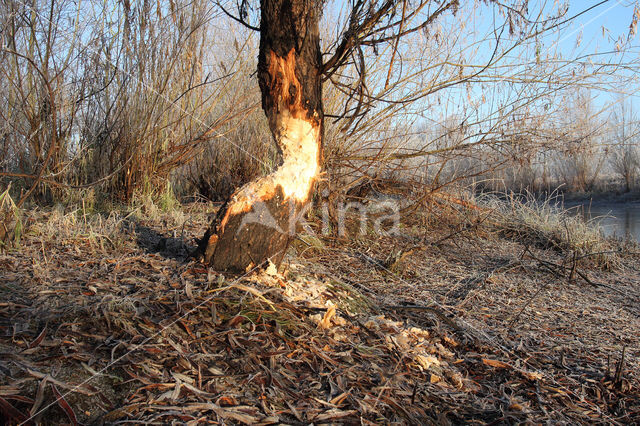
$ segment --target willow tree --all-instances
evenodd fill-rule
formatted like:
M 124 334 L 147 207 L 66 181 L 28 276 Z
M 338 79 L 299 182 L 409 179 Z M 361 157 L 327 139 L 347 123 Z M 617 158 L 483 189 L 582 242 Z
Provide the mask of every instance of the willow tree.
M 325 51 L 321 51 L 319 24 L 323 8 L 328 7 L 324 0 L 260 0 L 259 7 L 250 0 L 237 0 L 237 10 L 227 11 L 222 3 L 217 5 L 231 18 L 260 34 L 257 74 L 262 97 L 262 104 L 272 135 L 282 157 L 281 165 L 271 174 L 249 183 L 235 192 L 220 210 L 199 244 L 196 254 L 215 269 L 241 272 L 270 260 L 278 266 L 295 232 L 296 223 L 310 200 L 313 186 L 321 171 L 325 113 L 323 108 L 322 87 L 324 82 L 329 82 L 344 95 L 342 109 L 331 117 L 343 123 L 339 126 L 351 135 L 367 114 L 384 104 L 396 106 L 413 103 L 455 85 L 473 83 L 527 39 L 532 44 L 542 32 L 553 29 L 570 21 L 562 18 L 566 7 L 551 19 L 539 10 L 530 18 L 527 1 L 515 0 L 504 2 L 477 0 L 475 4 L 490 3 L 500 9 L 503 23 L 492 34 L 486 62 L 467 65 L 463 57 L 457 60 L 447 57 L 435 73 L 435 81 L 408 89 L 404 83 L 406 75 L 429 76 L 428 71 L 436 66 L 427 60 L 418 71 L 402 61 L 408 48 L 399 41 L 419 39 L 419 43 L 438 43 L 438 30 L 433 25 L 458 11 L 459 0 L 345 0 L 335 40 L 324 40 Z M 386 70 L 373 65 L 378 54 L 386 55 Z M 504 33 L 507 47 L 500 44 Z M 259 23 L 251 22 L 254 16 L 259 18 Z M 449 23 L 455 28 L 456 20 Z
M 248 184 L 236 191 L 219 211 L 199 244 L 196 254 L 215 269 L 241 272 L 270 260 L 278 266 L 295 232 L 296 223 L 310 200 L 312 189 L 322 167 L 322 148 L 324 128 L 324 116 L 322 98 L 322 83 L 347 63 L 365 62 L 361 45 L 389 44 L 406 35 L 424 28 L 445 11 L 456 8 L 458 1 L 437 2 L 425 0 L 414 2 L 407 0 L 351 0 L 348 23 L 332 46 L 332 50 L 324 61 L 320 46 L 319 24 L 324 4 L 323 0 L 260 0 L 260 25 L 253 25 L 246 21 L 251 3 L 245 0 L 238 3 L 238 15 L 234 15 L 219 5 L 233 19 L 260 33 L 258 77 L 262 98 L 262 107 L 268 119 L 269 126 L 282 158 L 281 165 L 272 173 Z M 358 107 L 343 117 L 348 120 L 363 114 L 367 108 L 363 95 L 366 91 L 365 67 L 360 67 L 361 78 L 349 89 L 352 98 L 357 100 Z
M 262 96 L 262 107 L 268 119 L 269 126 L 282 158 L 282 164 L 272 173 L 248 184 L 236 191 L 219 212 L 200 243 L 200 253 L 206 262 L 216 269 L 238 271 L 264 263 L 268 259 L 279 265 L 291 238 L 290 222 L 304 207 L 309 199 L 314 180 L 320 171 L 324 119 L 322 103 L 322 62 L 319 33 L 320 2 L 312 0 L 262 0 L 261 13 L 258 77 Z

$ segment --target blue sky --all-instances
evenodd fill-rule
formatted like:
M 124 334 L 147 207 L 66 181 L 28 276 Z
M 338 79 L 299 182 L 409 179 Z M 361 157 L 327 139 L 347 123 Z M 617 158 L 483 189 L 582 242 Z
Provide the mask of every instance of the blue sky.
M 634 15 L 635 1 L 621 1 L 611 0 L 577 18 L 575 22 L 571 24 L 569 33 L 563 37 L 560 45 L 563 52 L 590 53 L 590 52 L 615 50 L 616 43 L 628 41 L 624 56 L 629 59 L 638 58 L 640 39 L 637 35 L 628 40 L 629 28 Z M 626 92 L 624 96 L 628 101 L 636 105 L 638 104 L 637 86 L 620 88 L 622 92 Z M 621 98 L 604 93 L 595 94 L 597 103 L 618 102 Z M 569 11 L 570 16 L 577 13 L 586 6 L 587 2 L 573 1 Z M 581 36 L 580 46 L 576 47 L 576 40 L 577 36 Z M 634 78 L 638 79 L 637 70 L 632 74 L 636 74 Z M 588 2 L 594 4 L 599 2 Z
M 602 110 L 605 118 L 623 100 L 632 104 L 636 111 L 640 111 L 640 100 L 638 93 L 640 86 L 640 39 L 639 35 L 629 38 L 629 27 L 634 15 L 636 1 L 571 1 L 562 21 L 580 15 L 565 24 L 544 33 L 534 40 L 530 40 L 515 48 L 502 62 L 513 67 L 505 73 L 512 75 L 525 74 L 531 76 L 536 72 L 544 78 L 546 70 L 535 68 L 536 54 L 542 58 L 542 66 L 552 67 L 553 62 L 568 62 L 564 70 L 554 75 L 566 79 L 569 74 L 565 71 L 575 69 L 579 78 L 581 73 L 590 74 L 598 63 L 610 64 L 599 69 L 598 77 L 580 85 L 590 92 L 595 112 Z M 518 91 L 527 86 L 496 81 L 473 85 L 471 98 L 462 86 L 452 89 L 454 94 L 444 111 L 435 111 L 431 118 L 437 120 L 447 115 L 469 115 L 455 110 L 469 108 L 469 104 L 477 103 L 476 110 L 479 118 L 488 116 L 503 102 L 507 104 L 518 97 Z M 472 9 L 474 16 L 468 20 L 473 25 L 472 40 L 485 40 L 472 60 L 478 64 L 485 63 L 492 54 L 495 46 L 491 35 L 504 21 L 504 17 L 498 14 L 493 7 L 474 8 L 469 5 L 464 5 Z M 529 18 L 534 20 L 541 9 L 548 16 L 563 6 L 563 2 L 546 1 L 529 1 Z M 550 102 L 552 106 L 560 107 L 576 89 L 572 88 L 566 94 L 541 98 L 539 105 Z M 507 47 L 518 39 L 517 34 L 512 37 L 502 32 L 503 47 Z M 624 61 L 630 68 L 615 68 L 609 65 Z M 544 83 L 538 84 L 533 83 L 528 90 L 543 90 Z M 572 62 L 576 58 L 582 58 L 584 68 L 577 62 Z M 499 66 L 495 72 L 496 77 L 503 71 Z M 478 102 L 486 96 L 489 102 Z M 490 69 L 486 74 L 493 75 Z
M 553 36 L 547 38 L 547 43 L 556 43 L 562 56 L 567 59 L 595 53 L 616 51 L 616 46 L 622 47 L 621 51 L 600 57 L 604 61 L 630 61 L 639 59 L 640 45 L 640 39 L 637 34 L 629 39 L 630 27 L 637 2 L 628 0 L 624 1 L 611 0 L 594 8 L 579 16 L 565 28 L 555 34 L 555 41 Z M 622 94 L 593 90 L 594 103 L 598 106 L 603 107 L 620 102 L 623 98 L 634 104 L 638 104 L 638 70 L 617 71 L 612 78 L 621 77 L 624 73 L 637 83 L 616 87 Z M 597 5 L 601 1 L 570 1 L 567 17 L 571 17 L 587 9 L 593 5 Z
M 571 25 L 572 31 L 574 31 L 576 37 L 582 31 L 583 46 L 609 48 L 613 46 L 620 36 L 627 38 L 629 30 L 629 26 L 632 20 L 635 5 L 635 1 L 622 1 L 610 0 L 609 2 L 602 4 L 578 17 Z M 574 1 L 570 3 L 568 15 L 572 16 L 584 10 L 592 4 L 595 5 L 600 2 L 588 2 Z M 572 48 L 575 43 L 575 37 L 566 37 L 565 44 L 568 49 Z M 605 30 L 603 33 L 603 26 Z

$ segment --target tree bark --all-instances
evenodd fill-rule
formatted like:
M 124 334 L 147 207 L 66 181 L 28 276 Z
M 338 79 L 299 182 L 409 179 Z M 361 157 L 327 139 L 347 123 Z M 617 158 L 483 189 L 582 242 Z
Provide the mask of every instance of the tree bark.
M 236 191 L 220 210 L 199 244 L 197 252 L 204 262 L 218 270 L 241 272 L 270 260 L 279 267 L 291 239 L 295 235 L 296 223 L 309 201 L 313 183 L 321 168 L 324 123 L 321 79 L 322 59 L 319 41 L 319 23 L 321 5 L 319 0 L 261 0 L 261 17 L 258 74 L 263 109 L 268 119 L 270 129 L 282 157 L 282 163 L 274 172 L 248 184 Z

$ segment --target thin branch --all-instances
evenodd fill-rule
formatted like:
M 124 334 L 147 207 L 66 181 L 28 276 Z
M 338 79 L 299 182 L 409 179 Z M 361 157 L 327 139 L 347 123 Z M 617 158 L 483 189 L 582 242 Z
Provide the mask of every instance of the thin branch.
M 229 17 L 235 21 L 241 24 L 247 28 L 254 31 L 260 31 L 260 28 L 252 25 L 248 23 L 243 19 L 239 17 L 232 14 L 225 9 L 220 2 L 216 2 L 217 6 Z

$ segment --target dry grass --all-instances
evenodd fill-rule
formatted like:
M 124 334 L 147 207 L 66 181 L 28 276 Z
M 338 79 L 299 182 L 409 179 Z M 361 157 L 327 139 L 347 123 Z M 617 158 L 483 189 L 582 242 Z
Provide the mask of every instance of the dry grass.
M 570 256 L 575 256 L 593 262 L 599 267 L 610 268 L 616 265 L 616 251 L 615 244 L 605 238 L 596 223 L 586 221 L 580 216 L 560 207 L 557 199 L 552 197 L 542 200 L 537 199 L 532 194 L 518 195 L 511 194 L 503 196 L 489 195 L 481 196 L 477 201 L 479 205 L 491 211 L 492 225 L 504 236 L 523 243 L 540 248 L 555 250 Z
M 297 423 L 397 424 L 514 422 L 621 423 L 639 420 L 637 362 L 640 346 L 632 330 L 637 328 L 638 285 L 637 262 L 627 258 L 617 273 L 583 269 L 595 281 L 616 285 L 625 297 L 604 287 L 585 288 L 544 271 L 531 257 L 521 257 L 522 245 L 510 239 L 478 238 L 478 229 L 466 228 L 449 238 L 454 222 L 424 229 L 418 216 L 397 236 L 366 235 L 341 241 L 325 236 L 301 237 L 314 245 L 302 243 L 292 246 L 281 274 L 272 269 L 237 277 L 223 276 L 184 259 L 187 249 L 207 225 L 207 206 L 195 205 L 164 213 L 157 205 L 142 206 L 108 214 L 83 213 L 81 208 L 41 211 L 29 216 L 21 247 L 0 256 L 0 380 L 1 416 L 11 424 L 43 409 L 36 419 L 49 424 L 69 423 L 74 416 L 84 423 L 168 423 L 174 421 L 196 424 L 219 422 L 238 424 Z M 409 244 L 422 246 L 405 257 L 392 272 L 376 261 Z M 552 250 L 531 249 L 535 255 L 558 263 L 560 255 Z M 627 359 L 617 376 L 613 370 L 625 345 Z M 63 395 L 66 402 L 55 402 L 55 391 Z
M 0 193 L 0 250 L 6 249 L 8 247 L 18 245 L 21 239 L 23 227 L 20 210 L 12 198 L 10 192 L 10 185 L 4 192 Z

